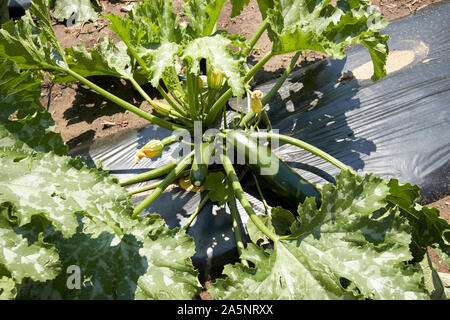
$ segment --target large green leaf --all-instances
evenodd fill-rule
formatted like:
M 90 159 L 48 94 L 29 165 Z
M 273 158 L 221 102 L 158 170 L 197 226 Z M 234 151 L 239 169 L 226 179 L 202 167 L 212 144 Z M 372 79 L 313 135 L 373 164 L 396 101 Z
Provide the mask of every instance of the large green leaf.
M 54 17 L 59 21 L 66 20 L 73 17 L 75 23 L 86 22 L 90 20 L 93 21 L 97 20 L 98 14 L 101 10 L 101 4 L 96 0 L 55 0 L 54 12 L 53 13 Z
M 80 160 L 57 156 L 51 153 L 39 153 L 18 161 L 7 158 L 0 159 L 0 183 L 1 187 L 0 204 L 12 204 L 11 215 L 16 221 L 17 227 L 25 228 L 31 223 L 34 216 L 38 215 L 53 224 L 44 231 L 44 242 L 55 244 L 61 258 L 63 272 L 55 280 L 44 283 L 30 282 L 23 286 L 20 296 L 30 298 L 101 298 L 105 299 L 114 298 L 130 299 L 135 298 L 167 298 L 190 299 L 196 294 L 198 287 L 198 280 L 189 259 L 195 252 L 192 239 L 179 230 L 168 230 L 160 216 L 134 220 L 130 218 L 133 209 L 130 196 L 115 180 L 104 172 L 87 168 Z M 66 285 L 68 275 L 64 272 L 73 264 L 79 267 L 85 281 L 79 290 L 71 290 Z
M 228 278 L 217 280 L 210 291 L 216 298 L 223 299 L 329 299 L 352 298 L 391 299 L 425 299 L 429 297 L 421 281 L 421 271 L 413 266 L 404 263 L 412 258 L 408 247 L 411 240 L 410 228 L 406 219 L 399 214 L 398 210 L 384 210 L 387 205 L 386 197 L 389 193 L 389 188 L 385 180 L 368 175 L 362 180 L 349 172 L 341 172 L 336 178 L 336 186 L 329 184 L 322 188 L 322 204 L 318 210 L 314 198 L 308 198 L 304 203 L 299 205 L 299 226 L 291 219 L 286 219 L 286 211 L 281 216 L 286 222 L 285 226 L 289 228 L 293 234 L 290 239 L 279 240 L 275 241 L 273 250 L 263 248 L 250 244 L 241 257 L 253 263 L 255 267 L 249 268 L 239 264 L 226 266 L 224 272 Z
M 250 0 L 231 0 L 232 8 L 231 17 L 233 17 L 237 16 L 242 12 L 243 8 L 249 4 Z
M 223 205 L 229 201 L 230 197 L 234 195 L 231 186 L 226 182 L 224 174 L 221 172 L 216 172 L 214 173 L 209 173 L 203 186 L 204 189 L 209 191 L 208 195 L 210 200 L 214 202 L 218 202 L 220 206 Z
M 55 124 L 51 116 L 43 107 L 38 100 L 41 92 L 41 81 L 37 79 L 29 72 L 25 72 L 21 73 L 15 64 L 4 60 L 0 65 L 0 139 L 2 142 L 0 148 L 0 157 L 6 152 L 11 155 L 29 154 L 31 150 L 46 152 L 52 150 L 58 154 L 66 154 L 68 149 L 62 140 L 60 134 L 53 132 Z M 14 135 L 17 139 L 13 139 Z
M 270 24 L 269 36 L 273 42 L 273 52 L 278 54 L 303 50 L 312 50 L 321 52 L 339 59 L 345 57 L 344 47 L 349 44 L 360 43 L 368 47 L 374 63 L 374 74 L 372 78 L 375 81 L 386 74 L 385 67 L 388 51 L 386 44 L 389 37 L 380 35 L 378 31 L 387 25 L 387 21 L 382 17 L 378 9 L 370 4 L 370 0 L 339 0 L 335 6 L 330 4 L 330 0 L 280 0 L 274 5 L 263 2 L 263 14 L 267 14 Z
M 211 35 L 214 31 L 216 24 L 223 6 L 226 0 L 187 0 L 184 5 L 184 12 L 191 22 L 193 26 L 193 33 L 198 37 L 202 37 Z
M 273 8 L 274 8 L 275 4 L 274 0 L 257 0 L 258 6 L 262 16 L 265 19 L 267 17 L 267 13 L 268 9 Z
M 19 161 L 4 157 L 0 161 L 0 182 L 1 188 L 0 203 L 10 203 L 13 207 L 11 215 L 16 219 L 17 227 L 24 227 L 32 222 L 34 215 L 40 215 L 53 224 L 52 228 L 45 233 L 45 241 L 55 244 L 62 258 L 63 269 L 71 265 L 78 265 L 85 275 L 90 274 L 93 284 L 84 286 L 83 290 L 71 292 L 64 283 L 68 275 L 62 274 L 54 281 L 41 285 L 47 288 L 51 285 L 52 289 L 43 290 L 39 284 L 28 285 L 25 295 L 36 298 L 67 297 L 114 298 L 116 293 L 120 298 L 132 298 L 136 296 L 150 298 L 191 298 L 196 292 L 198 283 L 189 259 L 195 252 L 192 239 L 177 230 L 170 231 L 163 224 L 163 220 L 158 217 L 145 218 L 140 221 L 131 219 L 132 207 L 130 195 L 115 180 L 104 172 L 88 168 L 78 159 L 57 156 L 51 153 L 38 153 Z M 82 223 L 75 213 L 80 213 L 84 216 Z M 111 269 L 116 271 L 115 277 L 111 273 Z
M 428 247 L 438 248 L 446 264 L 450 265 L 449 261 L 450 251 L 450 225 L 447 221 L 440 217 L 440 211 L 434 208 L 423 207 L 416 203 L 420 196 L 420 191 L 417 185 L 406 184 L 400 185 L 397 179 L 393 179 L 389 182 L 390 194 L 388 198 L 391 205 L 399 208 L 402 213 L 408 220 L 412 228 L 412 232 L 413 240 L 410 246 L 411 251 L 416 262 L 421 262 Z
M 430 258 L 428 252 L 422 262 L 420 262 L 420 265 L 423 270 L 424 274 L 424 283 L 426 288 L 430 294 L 430 298 L 433 300 L 443 300 L 447 299 L 445 289 L 445 285 Z
M 3 24 L 0 30 L 0 55 L 15 62 L 23 69 L 56 69 L 66 66 L 62 52 L 51 25 L 51 22 L 48 11 L 48 3 L 44 0 L 33 0 L 30 11 L 39 18 L 41 29 L 34 24 L 29 11 L 16 24 L 12 19 L 7 23 Z
M 157 87 L 161 78 L 165 79 L 165 75 L 174 65 L 175 61 L 175 57 L 179 51 L 179 47 L 176 43 L 170 42 L 159 44 L 151 48 L 147 49 L 146 54 L 146 60 L 148 61 L 149 69 L 151 76 L 150 83 L 155 87 Z
M 166 42 L 180 42 L 182 39 L 182 34 L 177 24 L 178 16 L 172 12 L 172 4 L 170 1 L 158 0 L 147 0 L 138 3 L 123 17 L 113 14 L 107 15 L 106 18 L 111 21 L 110 27 L 127 45 L 130 49 L 139 52 L 151 45 Z
M 118 180 L 99 169 L 87 167 L 80 159 L 57 155 L 54 151 L 46 152 L 59 144 L 53 145 L 41 137 L 52 131 L 45 120 L 49 115 L 45 110 L 35 111 L 40 106 L 35 102 L 37 90 L 35 82 L 28 73 L 19 74 L 17 67 L 10 63 L 0 63 L 0 72 L 3 76 L 0 85 L 2 99 L 14 102 L 15 109 L 1 107 L 0 136 L 0 298 L 13 298 L 20 287 L 19 298 L 36 299 L 60 298 L 121 299 L 192 299 L 200 287 L 195 270 L 189 258 L 196 252 L 193 240 L 180 229 L 169 230 L 162 219 L 157 215 L 132 220 L 133 207 L 130 194 L 118 184 Z M 80 270 L 80 287 L 71 288 L 70 271 L 74 266 Z M 14 75 L 24 81 L 14 91 Z M 16 115 L 16 120 L 9 120 L 11 114 Z
M 110 29 L 114 31 L 117 36 L 126 44 L 128 48 L 136 53 L 140 51 L 140 48 L 148 44 L 159 43 L 159 35 L 157 26 L 153 24 L 147 24 L 141 19 L 137 19 L 135 20 L 130 17 L 130 13 L 122 17 L 114 14 L 110 14 L 105 16 L 111 23 L 109 26 Z
M 26 277 L 38 281 L 44 281 L 55 278 L 60 272 L 60 265 L 58 253 L 54 246 L 44 242 L 42 237 L 30 245 L 27 239 L 14 231 L 14 223 L 8 222 L 9 208 L 5 203 L 0 205 L 0 249 L 0 264 L 10 273 L 10 279 L 17 283 L 21 283 Z
M 114 31 L 119 38 L 125 43 L 132 55 L 142 67 L 149 78 L 152 85 L 156 87 L 167 72 L 167 70 L 173 67 L 175 57 L 179 49 L 178 43 L 185 40 L 179 27 L 177 26 L 178 16 L 172 12 L 172 3 L 169 1 L 155 0 L 149 0 L 138 3 L 134 6 L 132 10 L 122 17 L 112 14 L 106 16 L 111 22 L 110 28 Z
M 21 68 L 32 69 L 47 69 L 57 67 L 64 64 L 62 59 L 58 52 L 54 49 L 44 36 L 43 32 L 34 25 L 30 17 L 27 14 L 14 24 L 13 19 L 3 25 L 0 31 L 0 55 L 16 62 Z
M 106 38 L 95 47 L 95 48 L 88 52 L 84 46 L 80 45 L 66 49 L 65 52 L 68 65 L 71 70 L 84 77 L 95 76 L 112 76 L 122 78 L 128 78 L 132 77 L 134 61 L 130 57 L 128 54 L 126 45 L 122 42 L 115 43 Z M 68 76 L 56 77 L 56 81 L 61 82 L 66 82 L 75 81 L 75 79 Z
M 180 31 L 177 25 L 178 17 L 173 11 L 172 1 L 160 0 L 145 0 L 134 5 L 132 10 L 127 14 L 128 18 L 135 21 L 140 20 L 146 24 L 152 26 L 157 26 L 159 42 L 177 42 L 182 41 Z
M 242 73 L 243 69 L 243 60 L 241 56 L 232 53 L 228 46 L 232 44 L 232 40 L 220 34 L 215 34 L 217 35 L 198 38 L 190 42 L 184 50 L 183 60 L 187 62 L 191 73 L 199 74 L 200 70 L 200 60 L 203 58 L 207 60 L 212 67 L 212 72 L 217 73 L 222 72 L 225 76 L 228 84 L 232 90 L 235 96 L 242 96 L 245 92 L 245 85 L 244 78 Z
M 39 98 L 41 91 L 41 84 L 40 80 L 35 78 L 28 72 L 19 73 L 20 71 L 16 64 L 6 60 L 0 61 L 0 121 L 8 120 L 13 113 L 20 109 L 22 113 L 31 114 L 40 108 L 37 99 Z
M 0 277 L 0 300 L 11 300 L 15 298 L 17 294 L 17 289 L 16 284 L 13 279 L 10 278 L 5 276 Z

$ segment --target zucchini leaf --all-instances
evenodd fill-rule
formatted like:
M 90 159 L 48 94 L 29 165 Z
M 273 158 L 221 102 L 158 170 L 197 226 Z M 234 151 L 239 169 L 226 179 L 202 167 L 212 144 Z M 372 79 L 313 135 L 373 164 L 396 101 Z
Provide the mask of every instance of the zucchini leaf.
M 28 11 L 17 23 L 12 20 L 2 25 L 0 32 L 0 56 L 16 62 L 21 69 L 45 69 L 43 70 L 65 67 L 66 65 L 60 49 L 51 38 L 52 31 L 38 28 L 34 23 Z M 42 26 L 45 27 L 44 21 Z
M 181 30 L 177 27 L 178 17 L 173 11 L 172 1 L 160 0 L 143 0 L 133 6 L 133 9 L 127 14 L 127 18 L 136 21 L 140 20 L 149 26 L 156 26 L 159 42 L 180 42 L 182 38 Z
M 424 282 L 425 286 L 430 294 L 430 298 L 433 300 L 446 300 L 447 298 L 445 290 L 445 285 L 436 269 L 435 265 L 432 262 L 427 252 L 424 259 L 420 263 L 421 268 L 423 269 L 424 275 Z
M 141 57 L 146 54 L 147 49 L 153 48 L 157 44 L 171 42 L 180 43 L 183 37 L 181 29 L 177 24 L 178 20 L 178 16 L 172 12 L 172 5 L 171 1 L 155 0 L 147 0 L 135 4 L 132 9 L 123 17 L 113 14 L 105 16 L 111 23 L 110 27 L 116 34 L 128 47 L 134 54 L 138 54 Z
M 48 112 L 43 107 L 38 100 L 41 92 L 41 81 L 34 78 L 30 72 L 26 72 L 20 73 L 18 68 L 15 63 L 4 60 L 0 64 L 0 158 L 6 154 L 19 157 L 35 151 L 45 152 L 52 151 L 60 155 L 67 154 L 68 147 L 64 144 L 59 133 L 54 132 L 55 123 Z
M 65 54 L 69 68 L 84 77 L 95 76 L 112 76 L 126 79 L 132 77 L 134 63 L 128 54 L 126 45 L 122 42 L 115 43 L 106 38 L 89 52 L 81 45 L 65 49 Z M 66 76 L 62 76 L 55 78 L 56 82 L 62 82 L 66 83 L 76 80 L 68 75 Z
M 166 70 L 174 67 L 176 55 L 179 50 L 179 44 L 185 38 L 183 32 L 177 24 L 178 16 L 172 12 L 172 3 L 169 1 L 157 0 L 148 0 L 135 4 L 132 10 L 122 17 L 112 14 L 105 17 L 111 21 L 110 27 L 116 34 L 127 46 L 131 54 L 138 62 L 148 76 L 152 85 L 156 88 L 162 78 L 167 83 L 171 83 L 170 79 L 165 79 L 165 74 L 171 74 Z
M 398 179 L 392 179 L 389 183 L 390 193 L 388 199 L 392 206 L 396 206 L 408 220 L 412 228 L 412 234 L 413 240 L 410 245 L 410 248 L 416 263 L 422 261 L 428 247 L 439 249 L 438 253 L 441 253 L 441 257 L 447 265 L 450 265 L 449 261 L 450 251 L 450 224 L 445 220 L 440 217 L 439 209 L 433 208 L 423 207 L 416 203 L 420 196 L 420 191 L 418 186 L 409 184 L 399 185 Z
M 203 58 L 207 60 L 213 68 L 212 72 L 217 73 L 222 72 L 225 76 L 228 84 L 232 90 L 234 95 L 240 97 L 245 93 L 245 88 L 244 75 L 242 75 L 244 58 L 238 54 L 234 55 L 228 47 L 234 41 L 220 34 L 214 34 L 216 35 L 194 39 L 188 44 L 184 50 L 184 54 L 181 58 L 188 64 L 190 72 L 197 75 L 200 73 L 200 60 Z
M 375 81 L 386 75 L 385 66 L 388 54 L 387 41 L 390 37 L 386 35 L 380 35 L 378 31 L 386 26 L 387 22 L 381 15 L 377 8 L 371 5 L 369 0 L 339 0 L 334 7 L 329 0 L 279 0 L 274 6 L 264 2 L 262 10 L 269 20 L 270 25 L 269 36 L 273 43 L 273 53 L 279 54 L 304 50 L 310 50 L 322 52 L 335 58 L 341 59 L 345 57 L 345 45 L 360 43 L 368 48 L 374 65 L 374 74 L 371 79 Z
M 40 132 L 48 134 L 51 128 L 44 120 L 52 118 L 45 110 L 37 111 L 37 80 L 33 80 L 28 72 L 19 74 L 18 68 L 13 63 L 1 62 L 0 67 L 0 97 L 12 103 L 0 103 L 0 298 L 16 297 L 26 299 L 192 299 L 200 287 L 195 270 L 189 258 L 195 253 L 194 240 L 178 229 L 169 230 L 162 219 L 157 215 L 131 220 L 133 209 L 131 197 L 119 184 L 116 178 L 98 168 L 90 168 L 79 159 L 57 154 L 50 147 L 63 145 L 59 136 L 60 144 L 53 144 L 42 138 Z M 70 271 L 74 266 L 80 270 L 79 286 L 71 287 Z M 24 80 L 16 89 L 16 79 Z M 11 115 L 16 115 L 18 120 L 11 120 Z M 16 110 L 4 107 L 14 105 Z
M 224 182 L 226 176 L 221 172 L 217 172 L 213 173 L 209 173 L 203 186 L 205 190 L 209 190 L 209 199 L 214 202 L 218 202 L 220 206 L 228 202 L 230 198 L 234 195 L 231 186 L 227 183 Z
M 20 298 L 35 299 L 75 298 L 80 299 L 128 299 L 141 298 L 164 299 L 191 299 L 197 292 L 199 286 L 196 273 L 189 259 L 195 252 L 193 240 L 178 229 L 170 230 L 164 225 L 164 221 L 158 216 L 134 220 L 130 218 L 133 209 L 130 196 L 117 182 L 114 178 L 101 171 L 87 168 L 79 159 L 57 156 L 51 153 L 39 153 L 18 161 L 7 158 L 0 159 L 1 176 L 0 174 L 1 188 L 0 203 L 13 205 L 11 215 L 16 221 L 17 228 L 26 228 L 33 222 L 32 219 L 36 214 L 52 224 L 42 231 L 45 242 L 54 244 L 60 255 L 62 271 L 54 280 L 43 283 L 30 280 L 24 283 L 19 294 Z M 82 285 L 77 291 L 67 286 L 67 270 L 73 264 L 81 269 Z
M 255 267 L 246 267 L 242 264 L 228 265 L 223 269 L 228 278 L 217 280 L 210 290 L 214 297 L 221 299 L 331 299 L 354 298 L 387 299 L 425 299 L 430 298 L 421 281 L 423 275 L 417 266 L 406 264 L 412 257 L 408 247 L 411 240 L 410 227 L 407 220 L 395 209 L 386 210 L 389 191 L 388 182 L 373 175 L 366 175 L 364 179 L 343 170 L 336 178 L 336 186 L 327 183 L 322 190 L 322 205 L 317 209 L 314 198 L 308 198 L 298 209 L 300 226 L 293 222 L 292 217 L 286 219 L 286 212 L 278 216 L 278 223 L 285 219 L 285 229 L 289 228 L 292 233 L 292 238 L 274 241 L 273 249 L 265 249 L 250 243 L 244 251 L 241 258 L 253 263 Z
M 10 300 L 14 299 L 17 293 L 17 289 L 16 284 L 13 279 L 5 276 L 0 276 L 0 300 Z
M 53 279 L 60 273 L 61 269 L 58 252 L 53 245 L 45 243 L 41 237 L 33 243 L 29 244 L 27 239 L 15 231 L 13 223 L 9 221 L 10 209 L 6 203 L 0 204 L 0 249 L 0 264 L 9 274 L 8 279 L 3 279 L 0 283 L 3 282 L 5 293 L 17 290 L 17 285 L 12 286 L 12 283 L 19 284 L 27 277 L 36 281 L 44 281 Z
M 149 70 L 151 74 L 150 83 L 151 81 L 152 86 L 157 87 L 159 83 L 160 79 L 164 79 L 164 83 L 171 83 L 164 76 L 174 67 L 175 57 L 179 50 L 179 47 L 176 43 L 168 42 L 166 43 L 159 44 L 151 48 L 150 48 L 145 51 L 145 55 L 147 58 L 147 65 L 149 65 Z
M 60 21 L 67 20 L 73 16 L 76 23 L 88 22 L 89 20 L 93 21 L 97 20 L 98 12 L 101 12 L 102 8 L 98 0 L 55 0 L 55 3 L 53 15 L 56 20 Z
M 290 234 L 290 230 L 293 225 L 297 223 L 294 216 L 290 211 L 278 206 L 279 207 L 272 208 L 270 216 L 264 215 L 259 215 L 259 219 L 261 219 L 270 231 L 275 234 L 284 235 Z M 246 224 L 247 230 L 250 238 L 253 243 L 260 245 L 269 244 L 270 242 L 268 237 L 263 234 L 250 218 Z
M 249 4 L 250 0 L 231 0 L 232 8 L 231 16 L 232 18 L 237 16 L 242 12 L 243 8 Z
M 211 35 L 215 30 L 216 24 L 223 6 L 227 0 L 187 0 L 183 6 L 185 15 L 189 18 L 193 26 L 193 29 L 191 29 L 195 37 L 202 37 Z
M 263 18 L 264 20 L 267 16 L 267 10 L 271 8 L 274 8 L 275 4 L 274 0 L 257 0 L 258 6 L 260 11 Z

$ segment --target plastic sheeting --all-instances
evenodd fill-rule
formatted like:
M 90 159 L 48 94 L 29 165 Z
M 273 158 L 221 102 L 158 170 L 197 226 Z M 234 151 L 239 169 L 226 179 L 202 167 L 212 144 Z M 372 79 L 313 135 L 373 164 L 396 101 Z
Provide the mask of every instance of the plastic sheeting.
M 20 19 L 21 16 L 25 15 L 25 11 L 29 9 L 31 5 L 30 0 L 3 0 L 8 3 L 8 8 L 9 18 L 14 19 Z
M 418 184 L 421 188 L 422 202 L 428 202 L 450 193 L 450 49 L 450 2 L 446 1 L 426 8 L 417 13 L 391 23 L 384 31 L 392 37 L 389 42 L 390 54 L 388 65 L 390 69 L 403 68 L 392 72 L 385 78 L 375 83 L 368 79 L 339 82 L 338 78 L 351 72 L 357 77 L 364 77 L 363 67 L 371 60 L 366 49 L 359 47 L 349 49 L 345 60 L 327 60 L 311 70 L 294 74 L 270 103 L 269 116 L 280 133 L 287 134 L 308 142 L 324 150 L 361 173 L 373 172 L 382 177 L 399 179 L 401 183 Z M 333 175 L 339 172 L 335 167 L 300 150 L 285 145 L 278 150 L 285 161 L 305 163 Z M 319 178 L 308 172 L 302 172 L 303 176 L 312 182 L 320 182 Z M 264 92 L 268 91 L 271 86 L 270 82 L 258 88 Z M 367 78 L 372 74 L 366 72 Z
M 423 203 L 449 193 L 450 141 L 450 1 L 445 1 L 425 8 L 414 14 L 392 22 L 384 31 L 392 37 L 389 43 L 392 59 L 389 63 L 393 70 L 384 78 L 375 83 L 368 79 L 371 74 L 366 72 L 370 57 L 366 49 L 359 47 L 348 48 L 346 60 L 327 60 L 291 75 L 276 97 L 269 102 L 269 113 L 273 126 L 281 132 L 306 141 L 324 150 L 361 173 L 372 172 L 386 178 L 396 177 L 403 183 L 409 182 L 421 186 Z M 120 179 L 155 168 L 170 161 L 179 155 L 181 145 L 173 145 L 159 157 L 151 159 L 144 158 L 137 166 L 133 161 L 134 152 L 151 139 L 161 139 L 169 135 L 168 131 L 152 125 L 146 128 L 96 142 L 88 148 L 73 150 L 72 155 L 81 154 L 85 159 L 98 160 Z M 187 232 L 194 237 L 197 251 L 193 258 L 194 264 L 208 272 L 209 267 L 232 261 L 235 257 L 235 246 L 229 209 L 208 203 Z M 183 225 L 200 201 L 201 195 L 178 188 L 164 192 L 144 213 L 159 213 L 171 228 Z M 311 181 L 321 183 L 332 180 L 338 170 L 322 160 L 292 146 L 283 145 L 275 151 L 304 177 Z M 258 213 L 264 210 L 251 179 L 243 182 L 250 201 Z M 270 206 L 280 205 L 279 199 L 266 193 Z M 268 93 L 274 82 L 270 82 L 258 87 L 262 91 Z M 238 203 L 243 223 L 249 218 Z M 344 77 L 344 81 L 339 81 L 340 77 L 350 72 L 357 78 Z M 133 197 L 136 204 L 148 194 Z M 144 186 L 146 182 L 128 187 L 132 189 Z

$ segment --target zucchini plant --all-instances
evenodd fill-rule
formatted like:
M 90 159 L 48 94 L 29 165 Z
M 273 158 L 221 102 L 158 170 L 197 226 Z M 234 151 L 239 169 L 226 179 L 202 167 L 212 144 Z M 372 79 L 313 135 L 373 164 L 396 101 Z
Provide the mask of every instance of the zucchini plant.
M 258 0 L 262 23 L 250 40 L 217 29 L 218 18 L 226 1 L 186 0 L 183 7 L 184 21 L 172 11 L 172 1 L 147 0 L 137 3 L 125 16 L 107 15 L 109 27 L 121 41 L 116 42 L 106 39 L 90 50 L 80 45 L 63 50 L 53 32 L 47 0 L 33 0 L 30 11 L 19 21 L 5 23 L 0 30 L 0 250 L 0 298 L 65 299 L 194 299 L 201 287 L 190 258 L 195 252 L 194 241 L 185 233 L 208 200 L 229 206 L 240 262 L 224 266 L 223 277 L 212 283 L 210 293 L 217 299 L 416 299 L 445 298 L 445 287 L 427 256 L 427 247 L 433 247 L 448 265 L 450 225 L 435 210 L 418 205 L 419 187 L 408 184 L 400 185 L 396 179 L 387 180 L 371 174 L 362 176 L 332 156 L 304 141 L 276 133 L 264 107 L 289 74 L 302 52 L 313 50 L 338 58 L 344 58 L 346 44 L 362 44 L 369 50 L 374 66 L 373 82 L 385 75 L 388 36 L 378 32 L 388 23 L 368 0 L 340 0 L 334 5 L 328 0 Z M 67 148 L 53 129 L 52 117 L 39 105 L 40 81 L 48 74 L 55 83 L 80 82 L 107 99 L 174 134 L 160 141 L 154 139 L 136 152 L 135 161 L 163 153 L 165 147 L 180 140 L 179 131 L 194 135 L 194 148 L 178 160 L 122 181 L 117 180 L 98 164 L 94 167 L 67 156 Z M 183 228 L 168 229 L 158 214 L 141 213 L 181 176 L 189 179 L 193 188 L 202 188 L 206 194 Z M 274 154 L 267 143 L 276 141 L 293 145 L 322 158 L 341 169 L 334 184 L 316 185 L 307 181 Z M 271 193 L 296 205 L 297 213 L 279 206 L 262 215 L 256 213 L 246 197 L 240 180 L 246 175 L 253 175 L 263 201 L 260 181 Z M 252 78 L 273 56 L 295 52 L 292 62 L 271 92 L 264 96 L 249 85 Z M 93 75 L 117 77 L 129 81 L 158 114 L 149 114 L 88 80 Z M 253 66 L 246 65 L 246 60 L 260 37 L 267 30 L 273 49 Z M 234 96 L 248 100 L 247 112 L 236 111 L 231 121 L 227 120 L 228 100 Z M 250 217 L 246 225 L 248 240 L 241 232 L 236 198 Z M 152 99 L 141 86 L 149 82 L 165 99 L 164 103 Z M 151 189 L 151 193 L 134 208 L 130 195 Z M 237 16 L 250 1 L 232 0 L 232 16 Z M 159 178 L 143 189 L 129 192 L 122 187 Z

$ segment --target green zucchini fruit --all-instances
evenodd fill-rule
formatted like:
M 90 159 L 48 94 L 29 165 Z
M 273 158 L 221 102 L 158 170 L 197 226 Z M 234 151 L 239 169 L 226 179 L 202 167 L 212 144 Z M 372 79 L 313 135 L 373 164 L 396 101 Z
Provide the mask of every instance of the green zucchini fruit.
M 199 146 L 199 150 L 196 150 L 193 162 L 191 167 L 190 174 L 190 180 L 193 185 L 198 188 L 202 186 L 206 180 L 208 173 L 208 165 L 211 154 L 211 142 L 201 142 Z
M 306 180 L 274 154 L 269 147 L 263 145 L 252 138 L 248 134 L 241 130 L 231 130 L 226 133 L 227 139 L 227 143 L 233 145 L 239 156 L 245 156 L 245 161 L 252 171 L 258 175 L 258 180 L 262 182 L 264 186 L 270 189 L 277 195 L 289 201 L 303 202 L 308 197 L 315 197 L 318 203 L 320 200 L 320 193 L 314 185 Z

